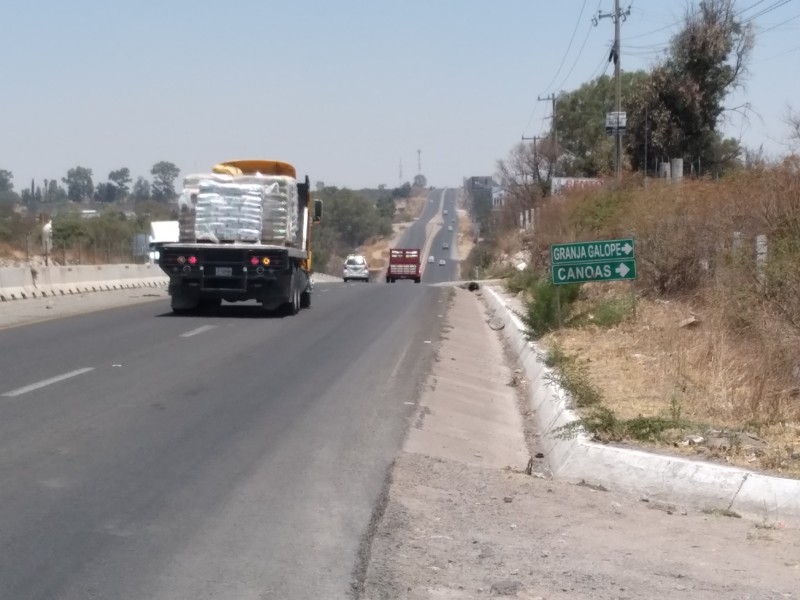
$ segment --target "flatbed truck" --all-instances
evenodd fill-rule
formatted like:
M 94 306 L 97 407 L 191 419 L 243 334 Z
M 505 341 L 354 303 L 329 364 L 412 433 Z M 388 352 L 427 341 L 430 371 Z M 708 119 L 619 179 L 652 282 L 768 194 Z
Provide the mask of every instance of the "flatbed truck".
M 254 241 L 226 239 L 212 233 L 205 235 L 200 231 L 196 209 L 198 193 L 189 193 L 179 210 L 180 242 L 161 245 L 159 266 L 169 277 L 168 289 L 173 313 L 182 314 L 220 306 L 223 300 L 227 302 L 257 301 L 265 311 L 279 311 L 286 315 L 293 315 L 311 306 L 312 282 L 311 278 L 312 258 L 311 242 L 312 225 L 322 219 L 322 203 L 311 198 L 309 177 L 297 182 L 295 168 L 289 163 L 270 160 L 237 160 L 219 163 L 212 173 L 230 177 L 230 181 L 253 181 L 254 176 L 274 176 L 282 178 L 281 182 L 296 187 L 296 203 L 297 235 L 291 240 L 265 242 L 263 231 Z

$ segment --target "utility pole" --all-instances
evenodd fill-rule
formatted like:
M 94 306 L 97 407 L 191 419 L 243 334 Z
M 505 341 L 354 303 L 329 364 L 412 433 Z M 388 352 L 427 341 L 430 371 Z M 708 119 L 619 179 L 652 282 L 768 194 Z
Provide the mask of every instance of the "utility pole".
M 553 164 L 551 170 L 551 176 L 556 176 L 556 167 L 558 159 L 558 143 L 556 123 L 556 95 L 553 93 L 545 97 L 538 96 L 536 100 L 543 101 L 549 100 L 552 104 L 552 111 L 551 118 L 552 120 L 551 137 L 553 148 Z
M 616 111 L 618 116 L 621 111 L 621 62 L 620 58 L 621 36 L 621 22 L 626 20 L 630 13 L 630 6 L 623 12 L 620 7 L 620 0 L 615 0 L 615 7 L 613 13 L 600 13 L 593 19 L 593 23 L 596 27 L 600 19 L 609 18 L 613 20 L 615 27 L 615 35 L 614 46 L 612 54 L 615 64 Z M 620 123 L 617 121 L 615 130 L 616 162 L 616 177 L 618 181 L 621 179 L 621 169 L 622 149 Z
M 421 164 L 421 149 L 419 149 L 417 150 L 418 158 L 418 173 L 422 173 Z

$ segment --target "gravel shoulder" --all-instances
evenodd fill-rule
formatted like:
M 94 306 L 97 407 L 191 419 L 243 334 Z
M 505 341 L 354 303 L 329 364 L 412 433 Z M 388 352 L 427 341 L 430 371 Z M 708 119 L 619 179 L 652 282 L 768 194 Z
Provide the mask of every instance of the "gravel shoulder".
M 532 599 L 800 598 L 800 532 L 778 523 L 757 523 L 721 514 L 708 514 L 588 485 L 576 485 L 549 479 L 536 455 L 538 451 L 523 397 L 525 384 L 510 363 L 498 334 L 491 330 L 478 296 L 455 289 L 438 356 L 404 448 L 395 461 L 387 496 L 372 539 L 360 599 L 397 599 L 509 597 Z

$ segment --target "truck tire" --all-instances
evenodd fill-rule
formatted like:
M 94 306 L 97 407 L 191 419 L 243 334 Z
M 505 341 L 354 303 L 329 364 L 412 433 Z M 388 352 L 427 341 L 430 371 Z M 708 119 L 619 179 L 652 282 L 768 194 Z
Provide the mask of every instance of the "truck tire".
M 421 278 L 418 277 L 414 279 L 415 284 L 420 284 L 421 282 Z
M 300 303 L 300 291 L 294 287 L 294 281 L 292 284 L 291 300 L 283 304 L 280 309 L 281 313 L 285 316 L 291 316 L 296 315 L 299 311 L 301 306 Z
M 300 294 L 300 308 L 310 308 L 311 304 L 311 295 L 310 291 L 306 290 Z
M 199 303 L 197 298 L 192 299 L 181 295 L 171 295 L 171 307 L 173 314 L 180 315 L 189 314 L 198 309 Z

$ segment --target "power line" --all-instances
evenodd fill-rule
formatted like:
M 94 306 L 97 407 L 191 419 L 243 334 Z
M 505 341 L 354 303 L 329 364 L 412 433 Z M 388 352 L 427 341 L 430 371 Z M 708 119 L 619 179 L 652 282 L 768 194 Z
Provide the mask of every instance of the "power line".
M 537 97 L 537 100 L 532 111 L 531 112 L 528 122 L 523 132 L 527 131 L 530 126 L 535 114 L 536 110 L 538 107 L 540 101 Z
M 589 82 L 594 80 L 600 76 L 604 76 L 606 72 L 611 61 L 609 54 L 604 54 L 602 59 L 600 63 L 593 72 L 593 75 L 589 78 Z M 611 44 L 608 45 L 608 51 L 612 50 L 611 49 Z M 602 71 L 602 75 L 600 75 L 601 69 Z
M 797 19 L 800 18 L 800 14 L 798 14 L 782 22 L 760 31 L 758 35 L 762 35 L 777 28 Z
M 575 59 L 568 73 L 557 87 L 559 89 L 561 89 L 568 79 L 574 70 L 580 58 L 588 40 L 591 32 L 593 28 L 592 24 L 590 23 L 583 41 L 581 46 Z M 594 12 L 599 12 L 600 7 L 602 4 L 602 0 L 599 0 L 596 11 Z
M 647 37 L 655 33 L 658 33 L 671 28 L 682 23 L 684 19 L 680 19 L 680 20 L 651 31 L 626 38 L 626 39 L 631 40 L 639 39 L 643 37 Z
M 744 21 L 744 23 L 752 23 L 756 19 L 769 13 L 789 3 L 792 0 L 779 0 L 773 4 L 766 7 L 759 12 L 755 14 L 748 17 Z
M 549 91 L 559 75 L 571 48 L 585 9 L 588 0 L 583 0 L 582 6 L 571 37 L 566 50 L 562 58 L 556 73 L 551 81 L 546 88 Z
M 752 9 L 766 1 L 767 0 L 758 0 L 753 4 L 741 10 L 736 13 L 737 16 L 742 14 Z

